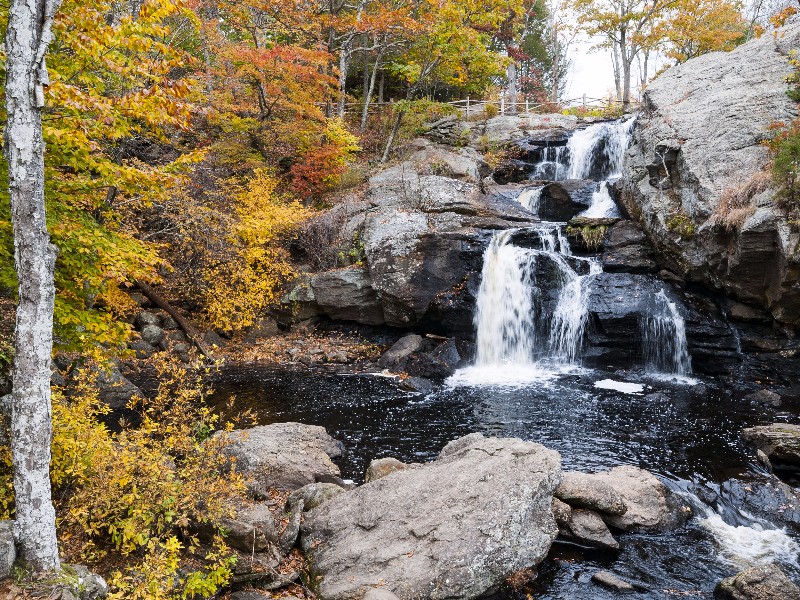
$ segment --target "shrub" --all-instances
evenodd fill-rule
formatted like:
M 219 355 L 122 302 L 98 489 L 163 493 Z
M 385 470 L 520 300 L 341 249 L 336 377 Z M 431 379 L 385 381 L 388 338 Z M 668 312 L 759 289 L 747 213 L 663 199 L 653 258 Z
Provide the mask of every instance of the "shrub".
M 118 433 L 111 432 L 100 420 L 109 410 L 99 401 L 92 368 L 82 371 L 69 398 L 56 388 L 53 397 L 53 436 L 51 473 L 62 551 L 68 560 L 87 563 L 108 577 L 113 598 L 152 600 L 211 595 L 227 583 L 234 559 L 220 536 L 212 548 L 203 555 L 189 525 L 200 523 L 215 524 L 232 513 L 231 507 L 244 493 L 242 477 L 226 468 L 228 464 L 222 452 L 224 440 L 208 437 L 218 420 L 203 404 L 204 391 L 199 374 L 190 376 L 185 368 L 167 362 L 157 366 L 159 389 L 152 400 L 134 399 L 130 407 L 137 412 L 142 423 L 136 428 L 124 425 Z M 0 446 L 0 512 L 5 519 L 13 515 L 13 493 L 9 446 Z
M 719 204 L 710 218 L 710 224 L 717 225 L 729 230 L 740 228 L 749 217 L 753 215 L 756 209 L 752 201 L 755 196 L 768 189 L 771 179 L 770 173 L 765 172 L 759 172 L 746 181 L 735 186 L 726 188 L 722 193 Z

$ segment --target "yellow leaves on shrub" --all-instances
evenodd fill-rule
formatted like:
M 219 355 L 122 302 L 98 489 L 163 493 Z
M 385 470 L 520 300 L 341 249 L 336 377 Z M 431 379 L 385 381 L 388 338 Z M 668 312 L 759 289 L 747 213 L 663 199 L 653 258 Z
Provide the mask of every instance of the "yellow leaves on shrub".
M 284 285 L 295 275 L 284 246 L 296 233 L 298 225 L 313 213 L 297 201 L 284 198 L 276 194 L 277 181 L 266 169 L 256 169 L 244 188 L 235 191 L 236 219 L 230 234 L 230 244 L 235 249 L 233 259 L 211 265 L 206 271 L 204 278 L 207 282 L 205 303 L 209 319 L 214 326 L 222 330 L 235 331 L 251 325 L 262 311 L 276 301 Z

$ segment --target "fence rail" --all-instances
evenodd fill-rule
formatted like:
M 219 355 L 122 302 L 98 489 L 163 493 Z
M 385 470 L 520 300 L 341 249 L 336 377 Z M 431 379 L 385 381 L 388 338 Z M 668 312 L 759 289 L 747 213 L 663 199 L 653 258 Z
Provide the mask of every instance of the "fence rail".
M 562 101 L 555 103 L 533 103 L 528 98 L 512 103 L 504 97 L 494 100 L 472 99 L 468 97 L 464 99 L 444 102 L 462 111 L 465 118 L 485 112 L 487 106 L 496 106 L 499 115 L 535 112 L 541 109 L 556 106 L 563 108 L 582 108 L 587 109 L 618 105 L 624 105 L 621 101 L 605 98 L 590 98 L 585 95 L 581 97 Z M 364 102 L 348 102 L 344 104 L 345 113 L 358 112 L 363 110 Z M 395 101 L 390 101 L 379 102 L 375 101 L 370 103 L 370 112 L 384 107 L 394 106 Z M 338 104 L 331 106 L 335 110 Z

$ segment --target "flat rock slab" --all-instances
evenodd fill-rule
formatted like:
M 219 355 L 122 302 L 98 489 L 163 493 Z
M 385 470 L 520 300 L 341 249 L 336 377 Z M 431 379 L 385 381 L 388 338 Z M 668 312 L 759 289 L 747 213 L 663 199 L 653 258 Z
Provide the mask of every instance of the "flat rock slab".
M 401 600 L 476 598 L 498 586 L 509 575 L 539 563 L 546 555 L 558 531 L 551 512 L 552 495 L 561 478 L 559 454 L 540 445 L 515 439 L 484 438 L 481 434 L 471 434 L 448 444 L 434 462 L 401 470 L 332 499 L 311 512 L 302 529 L 302 545 L 309 559 L 309 583 L 323 600 L 361 599 L 370 588 L 380 588 L 396 594 Z
M 749 568 L 732 577 L 722 580 L 716 587 L 714 597 L 720 600 L 800 600 L 800 589 L 774 564 Z
M 765 453 L 773 463 L 782 463 L 794 466 L 800 466 L 800 425 L 781 423 L 775 423 L 770 425 L 747 428 L 741 432 L 744 439 Z
M 230 443 L 224 450 L 235 461 L 236 467 L 246 478 L 249 490 L 257 497 L 264 497 L 270 489 L 291 491 L 315 482 L 318 475 L 339 476 L 341 471 L 330 459 L 341 455 L 342 444 L 329 436 L 323 427 L 291 422 L 279 423 L 219 434 L 227 437 Z

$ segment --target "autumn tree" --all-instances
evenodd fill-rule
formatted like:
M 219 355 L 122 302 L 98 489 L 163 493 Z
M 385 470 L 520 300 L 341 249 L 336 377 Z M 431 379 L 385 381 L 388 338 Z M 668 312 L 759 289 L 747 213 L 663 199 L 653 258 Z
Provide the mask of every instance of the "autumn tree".
M 9 8 L 6 38 L 6 108 L 5 149 L 8 167 L 16 269 L 20 283 L 16 319 L 13 388 L 11 396 L 11 440 L 16 504 L 15 535 L 23 559 L 37 572 L 54 571 L 60 568 L 54 509 L 51 496 L 50 471 L 52 428 L 50 383 L 54 301 L 55 295 L 54 273 L 57 250 L 50 243 L 46 220 L 44 146 L 41 117 L 44 104 L 44 86 L 49 83 L 45 55 L 52 38 L 53 20 L 60 4 L 57 0 L 12 0 Z
M 742 11 L 741 2 L 728 0 L 677 0 L 657 25 L 655 35 L 663 39 L 666 55 L 670 58 L 679 63 L 712 51 L 729 51 L 745 38 L 747 26 Z

